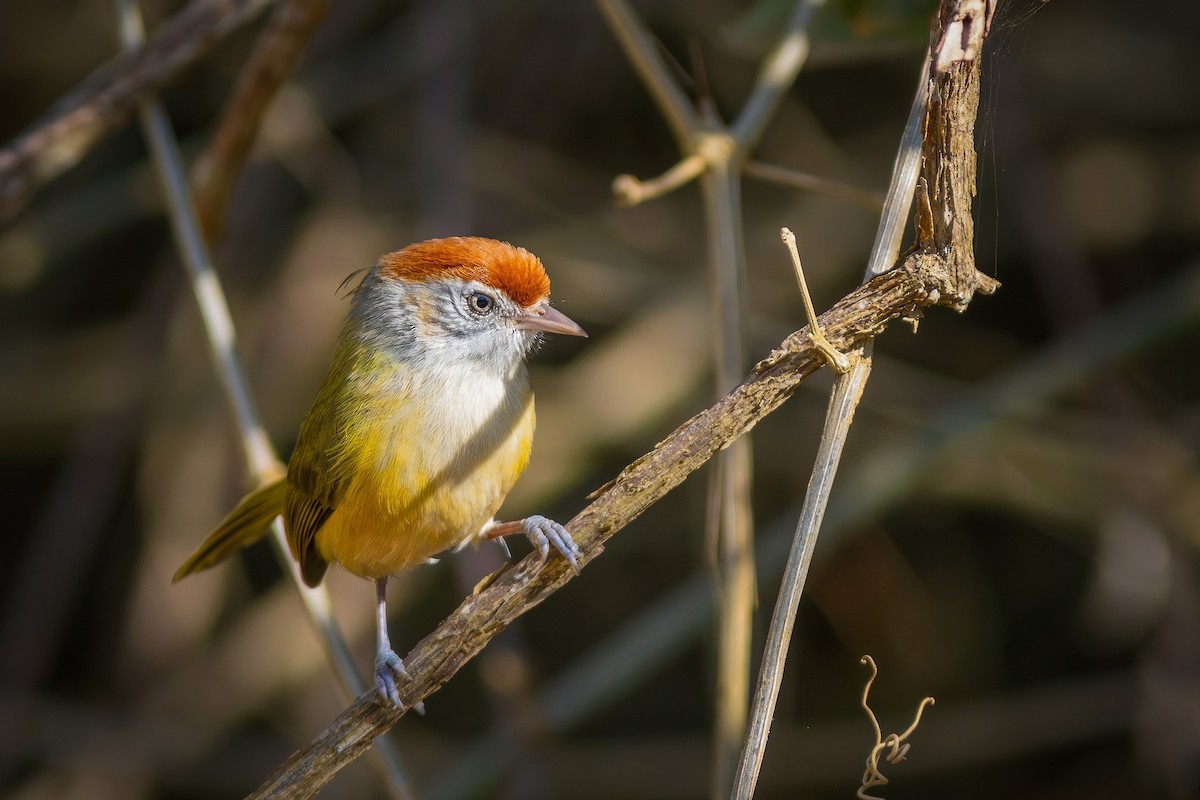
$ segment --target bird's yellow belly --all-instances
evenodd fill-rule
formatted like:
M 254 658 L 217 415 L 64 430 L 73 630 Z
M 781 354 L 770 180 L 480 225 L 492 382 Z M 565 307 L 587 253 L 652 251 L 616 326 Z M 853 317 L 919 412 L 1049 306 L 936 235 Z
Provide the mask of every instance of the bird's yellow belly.
M 359 455 L 345 495 L 316 535 L 316 546 L 323 559 L 341 564 L 349 572 L 368 579 L 394 574 L 419 564 L 477 533 L 493 516 L 527 464 L 534 427 L 533 397 L 527 394 L 511 407 L 475 425 L 454 426 L 457 434 L 418 423 L 383 426 L 384 432 L 351 445 Z M 396 418 L 411 420 L 411 414 L 400 413 Z

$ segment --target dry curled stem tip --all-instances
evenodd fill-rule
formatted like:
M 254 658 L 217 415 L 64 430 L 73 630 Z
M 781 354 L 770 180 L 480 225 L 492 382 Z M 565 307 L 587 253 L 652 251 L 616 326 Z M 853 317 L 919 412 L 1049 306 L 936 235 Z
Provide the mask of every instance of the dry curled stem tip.
M 906 741 L 919 725 L 925 708 L 935 702 L 934 697 L 925 697 L 919 704 L 914 720 L 904 732 L 898 734 L 894 733 L 884 737 L 876 716 L 870 707 L 868 701 L 869 691 L 878 673 L 877 666 L 871 656 L 865 654 L 859 662 L 870 666 L 871 674 L 864 687 L 861 701 L 861 705 L 871 721 L 875 736 L 875 743 L 868 755 L 866 762 L 866 767 L 857 796 L 861 800 L 882 800 L 876 796 L 866 793 L 873 787 L 886 785 L 890 782 L 878 769 L 879 756 L 886 751 L 885 759 L 892 764 L 897 764 L 904 760 L 911 745 Z
M 804 305 L 809 328 L 813 343 L 827 363 L 840 375 L 844 375 L 850 369 L 850 361 L 847 355 L 837 350 L 828 340 L 818 320 L 807 285 L 798 251 L 795 234 L 788 227 L 783 227 L 780 232 L 782 241 L 790 254 Z

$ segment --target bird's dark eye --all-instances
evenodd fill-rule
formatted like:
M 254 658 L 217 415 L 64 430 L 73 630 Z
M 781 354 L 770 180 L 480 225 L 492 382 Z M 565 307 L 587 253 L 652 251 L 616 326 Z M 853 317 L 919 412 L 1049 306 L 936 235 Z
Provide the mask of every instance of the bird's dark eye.
M 494 301 L 492 297 L 483 292 L 475 292 L 468 296 L 468 305 L 473 312 L 480 314 L 486 314 L 490 312 L 494 305 Z

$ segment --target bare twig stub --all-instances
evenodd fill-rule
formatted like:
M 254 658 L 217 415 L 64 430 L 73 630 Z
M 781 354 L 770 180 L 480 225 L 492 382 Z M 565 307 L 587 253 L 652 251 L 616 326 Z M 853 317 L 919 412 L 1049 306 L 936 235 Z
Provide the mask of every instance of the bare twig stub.
M 0 222 L 7 219 L 20 209 L 37 188 L 74 166 L 100 139 L 128 121 L 135 111 L 139 100 L 159 91 L 197 61 L 218 41 L 261 11 L 272 0 L 195 0 L 167 23 L 142 47 L 118 57 L 96 70 L 77 87 L 57 102 L 50 111 L 0 152 Z
M 619 476 L 593 494 L 595 500 L 566 525 L 583 549 L 582 565 L 599 556 L 606 541 L 713 456 L 789 398 L 801 382 L 825 363 L 804 329 L 789 336 L 769 356 L 757 364 L 745 381 L 714 405 L 686 422 L 653 450 L 627 467 Z M 408 706 L 427 697 L 448 681 L 498 633 L 570 580 L 574 573 L 561 560 L 552 559 L 540 570 L 536 554 L 497 573 L 481 591 L 466 600 L 403 659 L 413 679 L 405 684 L 403 699 Z M 848 294 L 819 320 L 831 344 L 844 351 L 853 349 L 880 332 L 892 320 L 956 295 L 948 271 L 934 260 L 925 260 L 887 272 Z M 403 712 L 381 707 L 374 692 L 365 693 L 316 739 L 295 753 L 251 798 L 298 798 L 311 796 L 398 720 Z
M 976 289 L 981 289 L 991 279 L 976 270 L 974 261 L 972 201 L 976 191 L 976 153 L 974 141 L 974 126 L 979 97 L 980 60 L 964 53 L 955 61 L 939 66 L 936 47 L 952 33 L 974 6 L 985 5 L 975 0 L 942 2 L 939 14 L 940 31 L 936 39 L 930 78 L 932 84 L 922 148 L 922 175 L 928 194 L 928 207 L 933 210 L 931 243 L 919 243 L 928 256 L 944 258 L 953 276 L 956 289 L 955 309 L 964 310 Z M 979 43 L 967 49 L 975 55 L 983 39 L 984 16 L 970 29 L 978 33 Z

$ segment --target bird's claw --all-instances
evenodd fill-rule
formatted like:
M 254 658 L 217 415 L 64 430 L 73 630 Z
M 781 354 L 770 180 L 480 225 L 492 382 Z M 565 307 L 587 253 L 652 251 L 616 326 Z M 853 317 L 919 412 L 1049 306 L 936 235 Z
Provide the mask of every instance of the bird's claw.
M 495 540 L 503 551 L 506 561 L 512 561 L 512 553 L 506 541 L 503 537 L 500 537 Z
M 524 520 L 525 533 L 539 553 L 543 564 L 547 561 L 551 544 L 559 552 L 570 565 L 576 574 L 580 573 L 577 557 L 581 555 L 581 550 L 564 527 L 555 521 L 540 515 L 533 515 Z
M 384 702 L 389 702 L 397 708 L 404 711 L 406 707 L 399 697 L 397 678 L 408 680 L 410 676 L 398 655 L 391 649 L 378 651 L 375 661 L 375 684 Z M 418 708 L 419 713 L 423 713 L 423 704 L 418 703 L 414 708 Z

